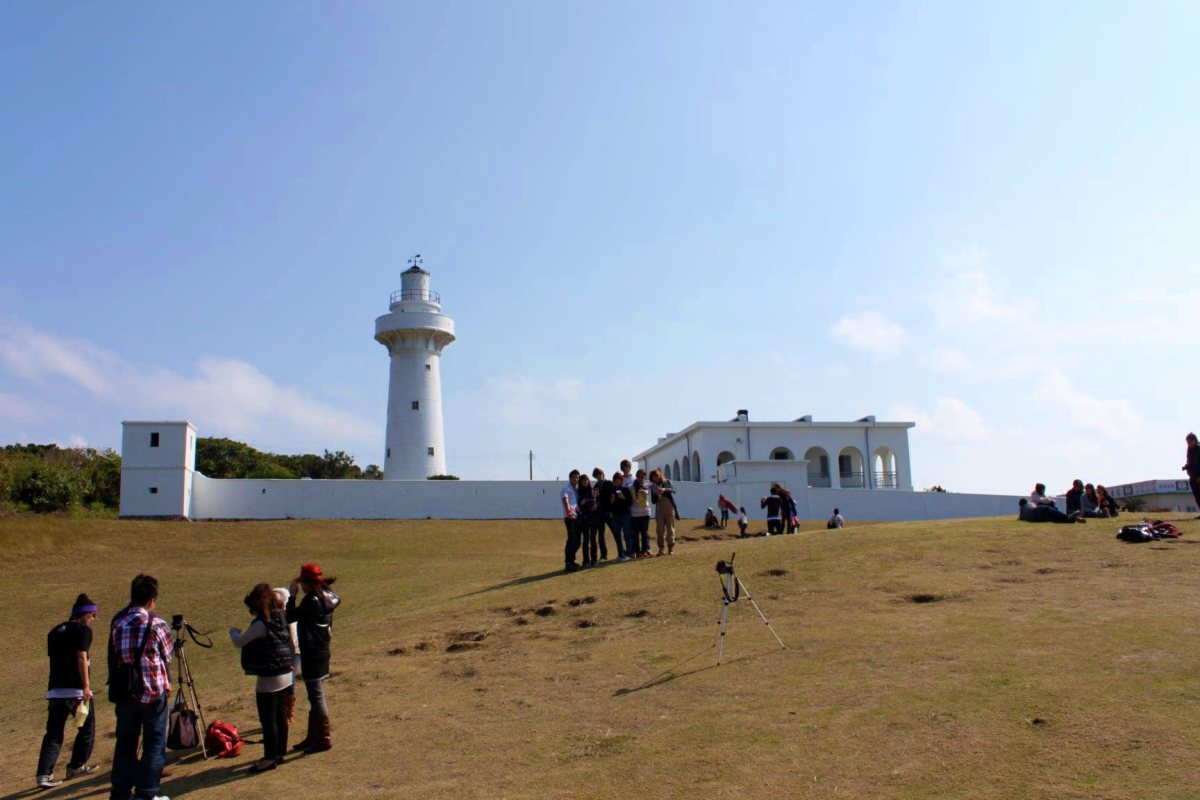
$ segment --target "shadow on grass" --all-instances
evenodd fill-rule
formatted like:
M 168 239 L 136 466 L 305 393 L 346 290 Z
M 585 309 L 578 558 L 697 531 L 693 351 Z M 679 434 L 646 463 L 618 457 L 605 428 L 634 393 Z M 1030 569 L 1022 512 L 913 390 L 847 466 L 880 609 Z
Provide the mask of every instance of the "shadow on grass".
M 232 762 L 214 757 L 205 760 L 201 750 L 197 749 L 174 759 L 169 751 L 164 769 L 170 772 L 175 766 L 205 763 L 211 763 L 212 767 L 202 772 L 177 777 L 164 775 L 160 791 L 166 790 L 169 795 L 179 795 L 204 788 L 219 786 L 244 778 L 252 778 L 256 776 L 246 770 L 257 760 Z M 48 799 L 70 796 L 80 798 L 105 797 L 111 794 L 111 770 L 99 772 L 80 780 L 65 780 L 60 786 L 47 790 L 42 790 L 35 787 L 1 796 L 0 800 L 18 800 L 35 797 Z M 261 734 L 261 728 L 247 730 L 247 734 Z M 256 744 L 254 740 L 243 738 L 245 744 Z M 301 756 L 297 755 L 288 759 L 288 764 Z
M 569 573 L 562 569 L 555 570 L 533 575 L 525 576 L 489 586 L 459 595 L 451 599 L 455 600 L 462 599 L 504 589 L 542 581 L 557 577 L 577 573 Z M 619 562 L 614 559 L 602 562 L 592 567 L 576 570 L 580 574 L 633 562 Z

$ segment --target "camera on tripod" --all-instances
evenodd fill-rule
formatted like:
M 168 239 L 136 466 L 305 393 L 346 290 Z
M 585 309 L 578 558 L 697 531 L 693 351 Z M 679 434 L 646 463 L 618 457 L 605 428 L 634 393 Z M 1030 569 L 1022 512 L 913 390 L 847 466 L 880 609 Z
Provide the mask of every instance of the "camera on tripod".
M 186 624 L 187 624 L 183 614 L 176 614 L 172 616 L 171 628 L 176 632 L 181 631 Z
M 733 554 L 728 562 L 721 560 L 718 561 L 715 568 L 717 573 L 723 575 L 734 575 L 734 570 L 733 561 L 736 554 Z

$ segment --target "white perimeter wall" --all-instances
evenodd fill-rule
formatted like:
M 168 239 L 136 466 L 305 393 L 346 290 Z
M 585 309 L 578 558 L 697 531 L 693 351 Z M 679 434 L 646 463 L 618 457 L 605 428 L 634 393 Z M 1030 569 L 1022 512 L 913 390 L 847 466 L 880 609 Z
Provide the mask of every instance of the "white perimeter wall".
M 558 495 L 562 482 L 530 481 L 222 480 L 194 474 L 191 515 L 192 519 L 354 519 L 480 519 L 561 518 Z M 1017 496 L 980 495 L 849 489 L 802 489 L 793 491 L 801 519 L 826 519 L 837 506 L 848 520 L 910 520 L 989 516 L 1016 516 Z M 769 492 L 769 482 L 732 484 L 675 484 L 681 516 L 700 519 L 706 507 L 715 507 L 720 492 L 745 508 L 752 519 L 764 519 L 758 500 Z

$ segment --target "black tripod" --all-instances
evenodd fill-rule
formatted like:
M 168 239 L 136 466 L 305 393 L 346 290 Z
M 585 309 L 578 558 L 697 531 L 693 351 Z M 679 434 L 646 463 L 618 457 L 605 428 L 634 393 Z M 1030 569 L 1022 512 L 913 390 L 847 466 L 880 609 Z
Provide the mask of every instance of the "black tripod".
M 204 740 L 207 728 L 196 690 L 193 674 L 187 659 L 185 631 L 197 645 L 206 648 L 212 648 L 212 642 L 208 635 L 195 629 L 180 616 L 176 616 L 171 624 L 174 634 L 174 656 L 178 670 L 178 692 L 185 710 L 190 706 L 198 717 L 200 724 L 198 738 L 204 759 L 208 757 Z
M 718 561 L 716 567 L 717 573 L 721 576 L 722 594 L 722 608 L 719 623 L 718 652 L 717 665 L 720 665 L 723 652 L 723 646 L 726 632 L 727 618 L 729 606 L 738 600 L 742 592 L 784 650 L 786 647 L 741 580 L 735 574 L 733 563 L 736 553 L 734 553 L 728 562 Z

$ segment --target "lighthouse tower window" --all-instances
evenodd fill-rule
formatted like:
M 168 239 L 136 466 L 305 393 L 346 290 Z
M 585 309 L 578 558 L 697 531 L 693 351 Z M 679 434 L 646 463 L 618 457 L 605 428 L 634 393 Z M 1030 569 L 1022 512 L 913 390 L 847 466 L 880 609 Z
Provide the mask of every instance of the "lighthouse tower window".
M 427 449 L 427 453 L 430 457 L 434 455 L 434 447 L 428 447 Z
M 420 406 L 419 401 L 412 401 L 412 410 L 419 410 Z

